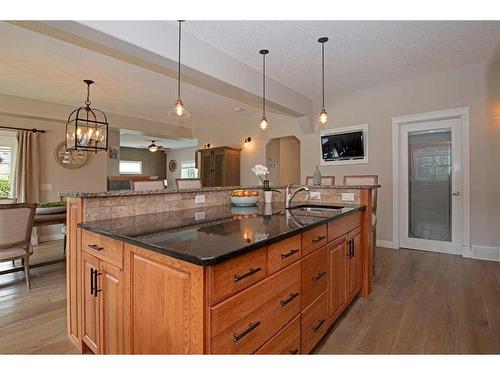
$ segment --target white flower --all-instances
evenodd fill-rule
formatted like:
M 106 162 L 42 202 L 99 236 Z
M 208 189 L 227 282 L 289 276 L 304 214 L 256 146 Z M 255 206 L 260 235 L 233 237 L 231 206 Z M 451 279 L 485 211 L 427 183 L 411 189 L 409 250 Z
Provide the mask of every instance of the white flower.
M 263 165 L 257 164 L 252 169 L 252 170 L 256 176 L 264 176 L 268 174 L 269 174 L 268 168 Z

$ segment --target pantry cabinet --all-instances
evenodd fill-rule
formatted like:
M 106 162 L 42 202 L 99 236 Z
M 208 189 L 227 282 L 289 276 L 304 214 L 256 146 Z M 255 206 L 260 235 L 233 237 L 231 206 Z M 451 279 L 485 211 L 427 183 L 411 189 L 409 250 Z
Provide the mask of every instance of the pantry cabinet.
M 199 166 L 201 183 L 203 187 L 230 186 L 240 186 L 240 149 L 225 146 L 221 147 L 197 150 L 200 154 L 200 168 Z

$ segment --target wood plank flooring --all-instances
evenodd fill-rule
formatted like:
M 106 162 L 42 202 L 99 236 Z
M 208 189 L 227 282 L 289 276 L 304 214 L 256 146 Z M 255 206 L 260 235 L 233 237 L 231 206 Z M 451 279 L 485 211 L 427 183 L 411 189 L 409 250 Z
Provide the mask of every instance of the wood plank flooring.
M 324 354 L 342 353 L 389 354 L 500 354 L 500 263 L 468 259 L 457 256 L 403 249 L 397 250 L 377 248 L 375 258 L 374 293 L 368 298 L 358 298 L 336 323 L 315 349 L 315 353 Z
M 339 319 L 313 352 L 320 354 L 346 353 L 351 354 L 425 354 L 466 353 L 471 354 L 500 353 L 500 263 L 467 259 L 456 256 L 402 249 L 398 250 L 377 248 L 375 258 L 374 290 L 370 298 L 358 298 Z M 23 273 L 0 276 L 0 354 L 15 353 L 43 353 L 54 354 L 77 353 L 66 336 L 65 281 L 64 263 L 32 270 L 32 291 L 26 292 Z M 59 240 L 37 247 L 32 262 L 49 260 L 62 255 L 62 244 Z M 2 263 L 0 269 L 8 268 L 10 264 Z

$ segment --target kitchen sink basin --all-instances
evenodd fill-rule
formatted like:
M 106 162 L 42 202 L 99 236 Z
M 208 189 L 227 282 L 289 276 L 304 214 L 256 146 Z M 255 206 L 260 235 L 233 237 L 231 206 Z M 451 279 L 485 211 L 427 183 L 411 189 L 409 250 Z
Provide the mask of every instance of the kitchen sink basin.
M 316 212 L 319 213 L 321 212 L 339 210 L 344 208 L 344 206 L 330 205 L 296 205 L 298 206 L 293 206 L 287 209 L 292 210 L 295 212 L 312 213 Z

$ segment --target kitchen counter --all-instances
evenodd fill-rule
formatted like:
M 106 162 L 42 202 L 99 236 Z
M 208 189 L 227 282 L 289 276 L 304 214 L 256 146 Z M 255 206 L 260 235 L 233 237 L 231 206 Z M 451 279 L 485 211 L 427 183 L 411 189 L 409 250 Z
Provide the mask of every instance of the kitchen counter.
M 253 207 L 234 207 L 230 205 L 223 205 L 150 214 L 79 223 L 80 228 L 198 265 L 213 265 L 279 241 L 320 225 L 364 209 L 363 205 L 343 205 L 343 208 L 331 210 L 313 210 L 309 212 L 285 209 L 283 204 L 277 202 L 267 206 L 263 204 Z M 322 206 L 335 206 L 323 204 Z

